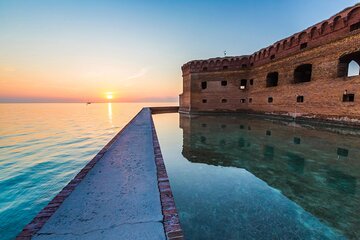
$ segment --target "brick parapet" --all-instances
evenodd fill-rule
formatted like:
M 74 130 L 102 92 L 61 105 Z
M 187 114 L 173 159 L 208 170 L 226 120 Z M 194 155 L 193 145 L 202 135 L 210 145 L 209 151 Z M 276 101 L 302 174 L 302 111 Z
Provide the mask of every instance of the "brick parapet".
M 190 61 L 182 66 L 183 75 L 194 73 L 218 71 L 236 71 L 242 69 L 250 69 L 278 60 L 276 59 L 287 57 L 325 44 L 360 32 L 360 30 L 357 30 L 350 32 L 350 27 L 351 25 L 359 22 L 360 8 L 360 3 L 353 6 L 348 8 L 347 8 L 331 17 L 304 30 L 279 41 L 250 55 L 246 55 L 240 56 L 211 58 L 206 60 L 196 60 Z M 307 44 L 304 49 L 300 48 L 301 44 Z
M 179 106 L 169 106 L 167 107 L 150 107 L 151 112 L 152 114 L 156 114 L 171 113 L 178 112 L 179 108 Z
M 153 140 L 155 159 L 156 165 L 157 167 L 158 185 L 160 193 L 160 197 L 162 209 L 163 217 L 164 230 L 168 240 L 181 240 L 185 239 L 180 223 L 179 217 L 177 211 L 168 176 L 166 170 L 160 147 L 156 132 L 155 126 L 152 118 L 151 120 L 152 126 Z M 164 108 L 164 110 L 169 110 L 168 108 Z M 171 112 L 177 112 L 176 110 Z M 160 108 L 155 109 L 159 110 Z

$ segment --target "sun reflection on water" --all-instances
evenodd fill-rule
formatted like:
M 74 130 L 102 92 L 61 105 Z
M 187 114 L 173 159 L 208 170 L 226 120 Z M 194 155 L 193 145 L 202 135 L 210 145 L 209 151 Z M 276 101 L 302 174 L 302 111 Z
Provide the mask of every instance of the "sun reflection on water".
M 113 124 L 113 115 L 112 108 L 112 104 L 110 101 L 108 104 L 108 115 L 109 123 L 110 123 L 112 127 L 114 127 Z

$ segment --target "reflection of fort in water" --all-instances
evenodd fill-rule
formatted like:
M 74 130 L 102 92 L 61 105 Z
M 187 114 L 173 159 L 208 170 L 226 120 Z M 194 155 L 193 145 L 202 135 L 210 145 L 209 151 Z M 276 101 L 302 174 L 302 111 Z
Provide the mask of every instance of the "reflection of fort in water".
M 284 195 L 321 220 L 334 227 L 345 232 L 354 234 L 346 236 L 350 238 L 358 237 L 355 233 L 360 223 L 357 215 L 360 209 L 360 189 L 357 180 L 360 176 L 360 130 L 343 129 L 345 134 L 340 134 L 330 129 L 321 129 L 308 126 L 302 126 L 291 123 L 267 120 L 245 116 L 238 117 L 224 116 L 198 116 L 180 115 L 180 126 L 183 130 L 183 155 L 190 161 L 196 163 L 203 163 L 218 166 L 244 168 L 273 187 L 281 191 Z

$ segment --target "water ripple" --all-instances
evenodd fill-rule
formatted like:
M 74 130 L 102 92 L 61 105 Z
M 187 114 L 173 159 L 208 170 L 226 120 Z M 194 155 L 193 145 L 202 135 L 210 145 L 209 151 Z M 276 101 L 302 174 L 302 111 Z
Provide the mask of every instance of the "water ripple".
M 88 106 L 84 104 L 0 104 L 0 227 L 0 238 L 5 240 L 14 238 L 19 231 L 67 184 L 80 170 L 141 108 L 143 104 L 124 104 L 111 104 L 111 108 L 106 104 L 92 104 Z M 113 111 L 109 114 L 109 109 Z

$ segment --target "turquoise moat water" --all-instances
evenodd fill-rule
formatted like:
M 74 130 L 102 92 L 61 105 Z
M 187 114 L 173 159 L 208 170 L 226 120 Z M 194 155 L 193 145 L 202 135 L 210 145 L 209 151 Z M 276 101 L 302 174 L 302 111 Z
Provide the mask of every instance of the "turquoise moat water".
M 155 123 L 163 155 L 183 230 L 187 239 L 340 239 L 360 239 L 360 182 L 360 129 L 337 128 L 299 124 L 245 116 L 190 116 L 175 114 L 154 115 Z
M 76 104 L 0 104 L 0 240 L 14 239 L 24 226 L 32 220 L 35 216 L 101 149 L 112 137 L 136 115 L 143 106 L 176 105 L 176 103 L 130 103 Z

